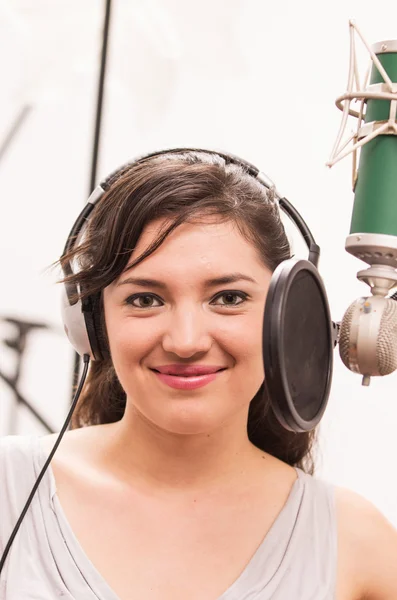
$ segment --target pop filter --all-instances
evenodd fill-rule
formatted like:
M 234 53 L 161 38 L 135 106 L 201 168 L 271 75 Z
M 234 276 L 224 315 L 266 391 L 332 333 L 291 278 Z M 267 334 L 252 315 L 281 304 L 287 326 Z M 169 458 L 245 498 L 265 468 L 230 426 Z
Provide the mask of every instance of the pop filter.
M 279 422 L 288 430 L 298 432 L 310 431 L 319 423 L 327 405 L 332 378 L 333 358 L 333 327 L 326 292 L 317 268 L 310 261 L 290 259 L 281 263 L 274 271 L 269 288 L 265 306 L 263 332 L 263 355 L 266 387 L 269 393 L 272 407 Z

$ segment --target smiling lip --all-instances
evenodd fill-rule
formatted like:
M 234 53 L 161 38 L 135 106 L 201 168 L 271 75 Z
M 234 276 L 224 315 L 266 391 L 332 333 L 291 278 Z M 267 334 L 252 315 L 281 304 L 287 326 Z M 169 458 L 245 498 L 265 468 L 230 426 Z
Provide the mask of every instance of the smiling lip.
M 170 387 L 175 389 L 186 390 L 191 390 L 202 387 L 208 384 L 216 379 L 216 378 L 222 371 L 212 373 L 208 373 L 204 375 L 192 376 L 170 375 L 153 371 L 156 376 L 164 383 Z
M 155 369 L 151 369 L 162 382 L 175 389 L 190 390 L 202 387 L 215 380 L 219 372 L 225 370 L 225 368 L 208 366 L 202 366 L 169 365 Z M 176 370 L 180 372 L 180 374 L 176 374 Z M 159 372 L 161 368 L 162 372 Z
M 205 365 L 188 365 L 175 364 L 171 365 L 158 366 L 157 368 L 152 368 L 152 370 L 157 371 L 163 374 L 181 376 L 190 377 L 211 374 L 215 373 L 225 368 L 221 366 Z

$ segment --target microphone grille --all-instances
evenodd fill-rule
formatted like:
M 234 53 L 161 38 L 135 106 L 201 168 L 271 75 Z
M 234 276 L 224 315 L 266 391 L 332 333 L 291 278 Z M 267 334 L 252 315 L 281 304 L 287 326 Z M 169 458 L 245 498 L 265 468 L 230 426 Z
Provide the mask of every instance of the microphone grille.
M 339 349 L 340 356 L 346 367 L 354 372 L 371 376 L 386 376 L 397 369 L 397 302 L 390 298 L 372 296 L 368 298 L 361 298 L 350 305 L 344 315 L 340 326 Z
M 379 334 L 377 340 L 377 351 L 378 367 L 380 375 L 386 375 L 391 373 L 397 369 L 397 302 L 389 298 L 382 315 Z

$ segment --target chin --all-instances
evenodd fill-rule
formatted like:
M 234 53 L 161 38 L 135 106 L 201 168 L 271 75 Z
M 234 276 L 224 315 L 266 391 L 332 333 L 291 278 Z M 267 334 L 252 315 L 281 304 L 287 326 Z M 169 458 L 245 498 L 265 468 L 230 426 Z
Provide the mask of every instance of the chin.
M 225 424 L 234 420 L 239 419 L 244 420 L 244 426 L 246 426 L 248 406 L 239 406 L 236 411 L 230 413 L 230 405 L 228 410 L 223 409 L 197 399 L 184 399 L 182 403 L 181 401 L 167 403 L 167 410 L 154 412 L 149 416 L 147 413 L 147 417 L 157 427 L 162 430 L 172 434 L 189 436 L 198 435 L 209 435 L 225 426 Z
M 193 435 L 208 434 L 221 425 L 221 420 L 204 414 L 197 414 L 197 410 L 190 411 L 184 407 L 183 411 L 173 412 L 172 414 L 162 415 L 162 418 L 157 418 L 157 423 L 160 428 L 171 433 L 179 435 Z

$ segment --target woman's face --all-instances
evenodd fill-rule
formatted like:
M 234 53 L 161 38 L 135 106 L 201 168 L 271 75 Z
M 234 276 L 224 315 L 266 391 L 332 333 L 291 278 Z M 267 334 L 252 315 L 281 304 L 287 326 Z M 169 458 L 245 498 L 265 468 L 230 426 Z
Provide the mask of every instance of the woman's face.
M 272 273 L 262 264 L 255 248 L 242 237 L 234 223 L 221 223 L 214 219 L 205 223 L 183 224 L 171 233 L 157 250 L 134 268 L 127 268 L 149 245 L 157 235 L 164 220 L 153 221 L 144 230 L 125 270 L 104 292 L 105 319 L 113 363 L 121 384 L 127 395 L 127 403 L 154 425 L 169 432 L 187 434 L 208 433 L 235 420 L 246 423 L 249 404 L 263 382 L 264 376 L 262 357 L 262 329 L 265 300 Z M 181 375 L 181 369 L 198 366 L 222 371 L 205 377 L 185 377 L 193 371 Z

